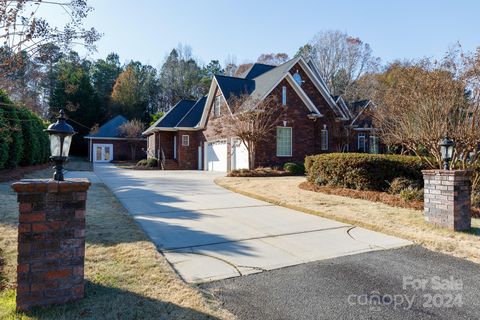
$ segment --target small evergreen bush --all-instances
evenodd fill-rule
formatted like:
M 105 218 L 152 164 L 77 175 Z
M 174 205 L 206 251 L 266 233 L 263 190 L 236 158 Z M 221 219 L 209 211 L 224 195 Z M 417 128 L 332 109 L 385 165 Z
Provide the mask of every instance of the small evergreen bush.
M 289 173 L 296 175 L 304 175 L 305 173 L 305 167 L 303 164 L 299 164 L 290 162 L 284 164 L 284 170 Z
M 138 161 L 136 165 L 137 166 L 147 166 L 147 159 L 143 159 L 139 161 Z
M 148 158 L 147 161 L 147 166 L 150 167 L 157 167 L 158 165 L 158 159 L 156 158 Z

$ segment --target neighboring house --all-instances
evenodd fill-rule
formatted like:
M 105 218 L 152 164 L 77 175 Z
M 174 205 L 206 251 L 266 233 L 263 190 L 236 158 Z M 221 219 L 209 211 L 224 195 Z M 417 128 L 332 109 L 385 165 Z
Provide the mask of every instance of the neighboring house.
M 131 145 L 131 139 L 127 139 L 120 134 L 119 126 L 129 121 L 125 117 L 118 115 L 99 127 L 97 131 L 86 136 L 84 138 L 89 140 L 89 144 L 88 151 L 89 161 L 98 162 L 107 162 L 121 160 L 131 160 L 132 156 Z M 135 145 L 136 159 L 145 158 L 145 150 L 147 146 L 146 139 L 144 138 L 138 138 L 134 145 Z
M 349 126 L 350 130 L 349 135 L 349 139 L 350 143 L 347 151 L 350 151 L 364 153 L 370 153 L 374 154 L 383 152 L 385 148 L 380 142 L 378 135 L 375 134 L 376 130 L 373 125 L 372 111 L 375 106 L 371 100 L 361 100 L 353 103 L 349 105 L 353 118 Z
M 281 102 L 285 109 L 284 116 L 278 120 L 277 127 L 266 140 L 256 148 L 256 166 L 280 166 L 287 162 L 303 162 L 305 157 L 312 154 L 347 151 L 351 147 L 350 135 L 352 122 L 357 116 L 341 98 L 334 98 L 313 63 L 298 57 L 278 66 L 273 66 L 255 63 L 239 77 L 233 77 L 214 75 L 208 94 L 197 101 L 185 100 L 180 101 L 160 119 L 144 132 L 148 139 L 148 156 L 165 160 L 165 169 L 192 169 L 216 171 L 226 171 L 248 167 L 248 154 L 244 145 L 234 137 L 223 135 L 219 122 L 224 114 L 231 112 L 228 103 L 231 97 L 247 94 L 253 98 L 262 100 L 271 97 Z

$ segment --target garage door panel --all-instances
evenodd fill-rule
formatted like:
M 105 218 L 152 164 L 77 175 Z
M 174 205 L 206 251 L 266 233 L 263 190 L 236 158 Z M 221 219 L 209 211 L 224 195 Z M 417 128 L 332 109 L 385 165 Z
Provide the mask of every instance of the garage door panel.
M 207 170 L 212 171 L 227 172 L 227 145 L 226 141 L 222 140 L 223 141 L 207 142 L 206 158 Z
M 244 143 L 239 140 L 238 140 L 234 143 L 232 152 L 232 169 L 236 170 L 241 169 L 248 169 L 248 150 L 245 145 Z

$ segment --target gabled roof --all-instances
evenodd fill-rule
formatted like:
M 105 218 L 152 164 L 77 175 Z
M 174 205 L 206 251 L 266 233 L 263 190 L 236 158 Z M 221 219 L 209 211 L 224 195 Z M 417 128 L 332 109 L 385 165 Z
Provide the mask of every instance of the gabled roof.
M 101 126 L 99 128 L 97 132 L 88 135 L 84 137 L 86 138 L 120 138 L 121 136 L 119 131 L 119 127 L 128 121 L 126 118 L 121 115 L 117 115 L 117 116 L 111 119 Z
M 283 64 L 276 67 L 266 72 L 255 78 L 255 90 L 251 94 L 253 98 L 260 99 L 264 98 L 274 87 L 279 81 L 281 81 L 288 71 L 294 66 L 298 59 L 291 59 Z
M 205 105 L 207 97 L 205 96 L 204 96 L 196 102 L 193 106 L 184 117 L 176 126 L 176 127 L 181 128 L 193 128 L 197 127 L 200 121 Z
M 231 96 L 240 96 L 243 94 L 250 94 L 255 88 L 255 81 L 248 79 L 219 75 L 215 75 L 216 81 L 225 99 L 229 100 Z
M 192 100 L 181 100 L 166 113 L 163 117 L 158 120 L 143 133 L 143 135 L 148 135 L 154 132 L 162 130 L 172 131 L 176 131 L 180 129 L 187 129 L 191 130 L 196 128 L 199 122 L 205 106 L 206 96 L 196 101 Z
M 368 119 L 364 118 L 361 122 L 359 121 L 360 117 L 367 108 L 371 105 L 373 106 L 371 100 L 359 100 L 361 101 L 356 101 L 349 104 L 349 109 L 353 116 L 353 119 L 350 125 L 353 126 L 363 126 L 367 123 L 370 127 L 372 124 L 372 119 Z
M 258 63 L 254 63 L 251 67 L 244 72 L 240 77 L 242 78 L 249 79 L 253 79 L 261 75 L 266 72 L 267 72 L 275 68 L 276 66 Z

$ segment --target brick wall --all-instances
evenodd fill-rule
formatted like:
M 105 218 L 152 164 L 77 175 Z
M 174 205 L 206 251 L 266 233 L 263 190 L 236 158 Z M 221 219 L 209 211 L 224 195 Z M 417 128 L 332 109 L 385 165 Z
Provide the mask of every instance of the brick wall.
M 181 130 L 177 132 L 177 157 L 179 169 L 192 170 L 198 170 L 198 146 L 202 145 L 203 135 L 198 131 L 183 131 Z M 183 134 L 189 136 L 189 145 L 185 147 L 182 143 L 182 138 Z
M 429 223 L 454 230 L 468 230 L 471 226 L 471 171 L 455 170 L 422 170 L 424 178 L 424 208 L 425 220 Z
M 71 179 L 60 182 L 49 180 L 23 180 L 12 185 L 12 188 L 18 193 L 19 211 L 18 240 L 17 293 L 17 310 L 28 310 L 33 307 L 64 303 L 83 298 L 84 292 L 85 221 L 87 190 L 91 184 L 85 179 Z

